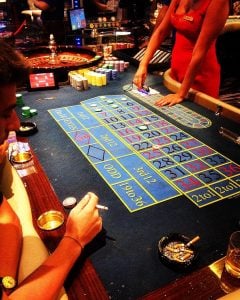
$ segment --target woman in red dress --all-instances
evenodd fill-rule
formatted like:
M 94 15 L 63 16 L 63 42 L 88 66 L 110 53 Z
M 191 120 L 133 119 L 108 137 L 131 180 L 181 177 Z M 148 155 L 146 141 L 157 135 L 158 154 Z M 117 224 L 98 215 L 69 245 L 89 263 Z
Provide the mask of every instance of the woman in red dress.
M 171 77 L 182 84 L 176 94 L 170 94 L 156 101 L 157 106 L 169 105 L 170 106 L 181 102 L 187 97 L 189 89 L 193 88 L 211 96 L 217 98 L 219 93 L 220 79 L 220 67 L 217 58 L 215 45 L 218 36 L 221 32 L 224 26 L 229 13 L 229 2 L 225 0 L 172 0 L 168 10 L 162 22 L 154 32 L 151 38 L 144 56 L 134 77 L 133 82 L 138 88 L 142 88 L 147 75 L 147 68 L 150 61 L 155 52 L 159 47 L 171 30 L 175 30 L 175 41 L 172 53 L 171 70 Z

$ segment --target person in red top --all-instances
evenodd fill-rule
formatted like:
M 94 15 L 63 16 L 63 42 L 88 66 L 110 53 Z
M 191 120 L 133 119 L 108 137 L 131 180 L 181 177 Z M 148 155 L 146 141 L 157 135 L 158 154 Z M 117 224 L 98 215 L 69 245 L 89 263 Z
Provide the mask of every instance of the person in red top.
M 134 77 L 133 82 L 138 88 L 142 87 L 146 79 L 147 73 L 147 67 L 156 50 L 164 40 L 171 30 L 175 29 L 175 41 L 172 53 L 171 68 L 171 77 L 182 84 L 179 89 L 175 94 L 169 94 L 155 102 L 157 106 L 169 105 L 170 106 L 182 102 L 187 96 L 190 88 L 196 89 L 213 97 L 218 98 L 220 82 L 220 66 L 217 59 L 215 44 L 218 36 L 221 32 L 224 26 L 229 13 L 230 6 L 228 1 L 224 0 L 172 0 L 168 10 L 163 20 L 153 33 L 144 56 Z
M 27 217 L 24 212 L 23 220 L 18 217 L 17 213 L 13 208 L 6 194 L 6 190 L 13 188 L 14 177 L 11 177 L 7 183 L 5 175 L 6 166 L 10 164 L 7 157 L 8 143 L 8 133 L 19 129 L 20 123 L 15 110 L 16 104 L 16 91 L 17 83 L 28 75 L 29 67 L 28 69 L 27 60 L 4 41 L 0 41 L 0 299 L 15 299 L 19 300 L 23 299 L 46 300 L 58 299 L 58 296 L 66 278 L 74 264 L 82 253 L 84 246 L 90 242 L 102 229 L 102 219 L 96 206 L 98 202 L 98 198 L 93 192 L 88 192 L 83 198 L 70 212 L 66 222 L 66 230 L 64 235 L 55 250 L 31 273 L 19 284 L 17 282 L 19 268 L 20 256 L 27 250 L 23 246 L 23 224 Z M 20 200 L 24 197 L 19 191 L 14 190 L 10 191 Z

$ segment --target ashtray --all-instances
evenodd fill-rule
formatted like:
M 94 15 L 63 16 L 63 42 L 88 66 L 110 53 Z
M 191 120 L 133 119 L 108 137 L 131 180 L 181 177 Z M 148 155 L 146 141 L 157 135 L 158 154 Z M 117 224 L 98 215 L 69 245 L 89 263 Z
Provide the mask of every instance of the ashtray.
M 48 231 L 56 229 L 60 227 L 64 222 L 64 216 L 62 212 L 54 210 L 50 210 L 45 212 L 38 217 L 37 222 L 38 227 L 43 230 L 48 230 Z
M 12 162 L 17 163 L 24 163 L 30 161 L 32 159 L 32 155 L 31 152 L 27 151 L 23 152 L 19 152 L 13 155 L 12 154 L 11 160 Z
M 20 125 L 19 130 L 15 133 L 19 136 L 29 136 L 37 132 L 38 131 L 36 123 L 32 122 L 21 122 Z
M 182 234 L 178 233 L 172 233 L 168 235 L 161 238 L 158 243 L 158 249 L 160 260 L 166 265 L 171 268 L 179 270 L 183 270 L 191 267 L 196 260 L 198 256 L 198 252 L 196 248 L 193 244 L 199 239 L 199 235 L 192 239 Z

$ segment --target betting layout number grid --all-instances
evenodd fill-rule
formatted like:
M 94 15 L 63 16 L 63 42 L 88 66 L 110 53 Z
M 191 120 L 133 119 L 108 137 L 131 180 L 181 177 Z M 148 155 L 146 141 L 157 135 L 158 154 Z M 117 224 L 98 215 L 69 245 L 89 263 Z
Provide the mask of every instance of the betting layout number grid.
M 159 92 L 155 90 L 150 88 L 150 92 L 148 93 L 143 92 L 139 91 L 136 87 L 131 86 L 130 89 L 128 84 L 122 88 L 125 92 L 129 93 L 130 96 L 137 97 L 137 99 L 153 107 L 170 118 L 179 123 L 187 127 L 192 128 L 205 128 L 210 127 L 212 123 L 209 119 L 202 115 L 201 115 L 194 111 L 180 104 L 177 104 L 171 107 L 167 106 L 159 107 L 155 105 L 156 101 L 164 96 L 164 95 Z M 154 91 L 154 93 L 151 92 Z
M 225 198 L 234 197 L 240 193 L 240 166 L 218 152 L 159 116 L 127 96 L 123 95 L 109 95 L 88 99 L 77 105 L 52 109 L 48 111 L 54 119 L 103 178 L 131 213 L 176 197 L 183 194 L 199 207 L 205 206 Z

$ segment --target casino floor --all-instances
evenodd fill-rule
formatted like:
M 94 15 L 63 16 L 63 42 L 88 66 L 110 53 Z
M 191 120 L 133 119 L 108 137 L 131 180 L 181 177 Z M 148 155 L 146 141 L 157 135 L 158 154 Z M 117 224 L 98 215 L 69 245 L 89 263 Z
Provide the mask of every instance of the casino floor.
M 67 217 L 69 210 L 61 204 L 66 197 L 72 196 L 79 199 L 89 191 L 95 192 L 100 197 L 100 204 L 108 206 L 109 210 L 100 212 L 102 216 L 104 229 L 102 233 L 86 247 L 83 257 L 77 261 L 65 284 L 65 288 L 71 300 L 87 299 L 91 300 L 110 299 L 114 300 L 137 299 L 185 299 L 218 299 L 226 294 L 220 285 L 223 280 L 231 291 L 238 290 L 240 283 L 226 277 L 221 279 L 229 236 L 232 232 L 240 230 L 240 219 L 239 215 L 240 205 L 239 184 L 218 187 L 227 195 L 203 205 L 197 205 L 179 188 L 175 195 L 157 203 L 134 210 L 121 194 L 117 193 L 115 188 L 106 175 L 106 170 L 101 171 L 96 160 L 86 158 L 86 152 L 78 140 L 73 138 L 62 124 L 51 116 L 60 109 L 66 108 L 68 112 L 77 107 L 83 107 L 86 115 L 91 112 L 87 104 L 90 99 L 114 99 L 115 96 L 130 97 L 136 107 L 143 106 L 145 110 L 150 110 L 155 117 L 168 122 L 169 127 L 177 129 L 196 143 L 215 151 L 217 156 L 230 161 L 234 175 L 229 173 L 229 179 L 238 178 L 240 160 L 238 139 L 240 133 L 239 128 L 240 116 L 239 107 L 231 104 L 224 104 L 218 99 L 210 99 L 204 95 L 198 93 L 196 102 L 189 100 L 184 101 L 182 111 L 186 108 L 185 117 L 190 114 L 190 123 L 196 115 L 201 120 L 207 120 L 208 125 L 197 128 L 188 126 L 175 117 L 156 108 L 147 100 L 143 102 L 142 96 L 131 91 L 133 76 L 136 70 L 136 65 L 123 50 L 123 56 L 119 59 L 131 62 L 124 70 L 119 71 L 112 80 L 108 80 L 106 85 L 98 86 L 89 83 L 86 89 L 79 90 L 71 85 L 69 81 L 59 82 L 58 88 L 29 89 L 26 85 L 17 91 L 22 102 L 16 108 L 19 117 L 22 122 L 36 122 L 37 130 L 28 136 L 22 134 L 17 136 L 20 144 L 29 146 L 32 157 L 27 163 L 13 163 L 27 192 L 31 208 L 34 226 L 47 249 L 51 252 L 57 245 L 64 232 L 65 224 L 56 230 L 46 231 L 37 228 L 37 217 L 46 210 L 54 209 L 59 210 Z M 195 245 L 198 255 L 193 265 L 185 269 L 177 269 L 165 264 L 160 258 L 158 250 L 158 243 L 161 238 L 172 233 L 179 233 L 191 238 L 199 235 L 200 239 Z M 165 78 L 160 70 L 153 70 L 147 80 L 147 85 L 163 95 L 176 88 L 176 83 L 171 81 L 165 71 Z M 94 137 L 99 144 L 107 126 L 103 126 Z M 123 170 L 130 175 L 130 169 L 135 167 L 135 160 L 129 159 L 129 165 Z M 24 115 L 22 105 L 32 110 L 32 114 Z M 229 133 L 227 137 L 219 133 L 223 127 Z M 150 167 L 148 162 L 139 166 L 139 171 L 142 175 L 140 168 Z M 233 88 L 227 92 L 237 94 L 238 90 Z M 126 146 L 126 142 L 121 142 L 119 148 Z M 174 192 L 176 187 L 167 181 Z M 212 101 L 210 109 L 205 107 Z M 97 63 L 102 62 L 98 56 Z M 232 294 L 235 300 L 239 297 Z M 149 194 L 145 187 L 144 193 Z M 140 115 L 140 121 L 145 117 Z M 113 133 L 112 128 L 108 133 Z M 91 68 L 91 65 L 83 67 Z M 115 162 L 117 162 L 117 150 Z M 117 142 L 122 141 L 120 137 Z

